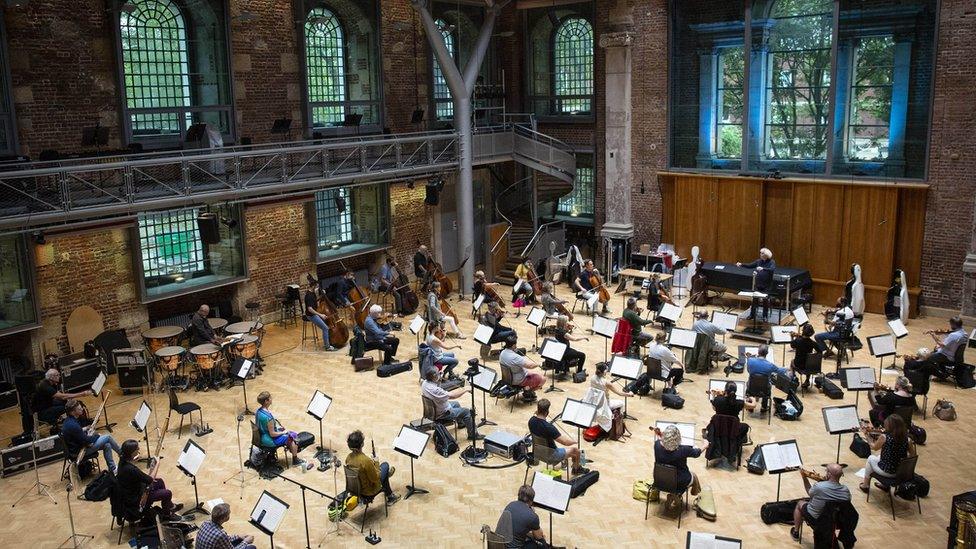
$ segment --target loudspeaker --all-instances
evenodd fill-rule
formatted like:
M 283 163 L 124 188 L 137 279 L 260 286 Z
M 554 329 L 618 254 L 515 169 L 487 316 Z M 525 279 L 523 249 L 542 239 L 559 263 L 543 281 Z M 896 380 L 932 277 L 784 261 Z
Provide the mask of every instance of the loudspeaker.
M 201 241 L 206 244 L 214 244 L 219 243 L 221 239 L 219 231 L 219 222 L 216 214 L 209 212 L 201 212 L 197 218 L 197 223 Z
M 425 187 L 426 192 L 425 197 L 425 204 L 435 206 L 439 204 L 439 194 L 444 185 L 443 180 L 438 180 L 433 182 L 428 182 Z
M 342 213 L 345 212 L 346 206 L 346 202 L 344 198 L 340 195 L 336 194 L 334 198 L 334 202 L 338 213 Z

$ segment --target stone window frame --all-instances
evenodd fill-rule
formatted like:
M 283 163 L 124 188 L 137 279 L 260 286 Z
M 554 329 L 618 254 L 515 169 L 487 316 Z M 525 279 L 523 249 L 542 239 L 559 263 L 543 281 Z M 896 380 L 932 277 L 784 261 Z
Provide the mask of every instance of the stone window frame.
M 33 252 L 35 243 L 26 233 L 15 235 L 8 235 L 8 237 L 16 240 L 15 244 L 20 250 L 16 261 L 18 269 L 25 279 L 25 285 L 31 299 L 31 311 L 34 317 L 31 321 L 18 325 L 4 328 L 0 328 L 0 337 L 35 329 L 41 327 L 40 302 L 37 286 L 35 256 Z M 9 297 L 3 296 L 5 300 Z

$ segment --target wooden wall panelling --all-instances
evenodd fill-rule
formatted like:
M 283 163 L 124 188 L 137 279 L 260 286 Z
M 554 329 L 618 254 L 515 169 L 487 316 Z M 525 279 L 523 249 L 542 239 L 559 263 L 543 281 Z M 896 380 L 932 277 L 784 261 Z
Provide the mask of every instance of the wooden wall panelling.
M 764 186 L 764 198 L 763 229 L 761 245 L 769 248 L 773 251 L 776 262 L 787 266 L 793 265 L 792 255 L 793 197 L 793 183 L 786 181 L 768 180 Z
M 900 268 L 905 271 L 910 289 L 919 287 L 921 272 L 921 259 L 924 230 L 927 194 L 924 190 L 912 189 L 901 189 L 899 193 L 895 248 L 894 256 L 890 271 L 885 275 L 884 284 L 888 286 L 895 268 Z
M 847 187 L 845 204 L 846 216 L 844 233 L 846 243 L 840 267 L 843 271 L 837 275 L 839 280 L 847 280 L 850 276 L 850 265 L 857 263 L 862 267 L 862 279 L 865 286 L 865 307 L 868 312 L 882 312 L 891 264 L 894 256 L 898 200 L 898 190 L 894 188 L 859 186 Z
M 845 187 L 837 185 L 824 185 L 796 182 L 793 189 L 793 217 L 790 262 L 787 266 L 809 269 L 813 278 L 825 280 L 838 280 L 844 225 L 844 203 Z M 824 297 L 816 293 L 819 302 Z
M 724 262 L 750 261 L 758 256 L 758 249 L 762 246 L 763 209 L 763 185 L 762 181 L 725 179 L 715 181 L 719 206 L 713 221 L 716 225 L 716 259 Z
M 675 237 L 675 195 L 676 177 L 668 175 L 658 174 L 662 198 L 662 225 L 661 230 L 662 242 L 676 244 Z M 639 248 L 639 244 L 635 244 L 635 250 Z M 632 211 L 632 215 L 640 215 Z
M 691 246 L 699 246 L 704 260 L 711 261 L 716 257 L 716 241 L 717 217 L 720 212 L 715 180 L 709 177 L 699 176 L 681 180 L 675 187 L 675 223 L 674 241 L 678 255 L 689 258 Z

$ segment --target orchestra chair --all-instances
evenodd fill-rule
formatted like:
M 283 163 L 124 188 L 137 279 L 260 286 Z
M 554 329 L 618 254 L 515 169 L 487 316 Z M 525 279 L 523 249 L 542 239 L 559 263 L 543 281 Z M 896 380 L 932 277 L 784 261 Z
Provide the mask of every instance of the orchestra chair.
M 815 352 L 808 355 L 802 365 L 797 365 L 793 370 L 798 374 L 813 377 L 822 373 L 823 354 L 819 352 Z M 806 392 L 806 388 L 801 384 L 800 390 L 802 395 Z
M 958 388 L 958 378 L 956 374 L 966 368 L 973 368 L 965 363 L 965 352 L 967 345 L 965 342 L 957 348 L 952 361 L 948 362 L 943 365 L 939 365 L 937 369 L 936 377 L 943 381 L 952 376 Z
M 487 525 L 483 525 L 481 530 L 485 537 L 487 549 L 506 549 L 508 544 L 513 538 L 513 528 L 511 514 L 509 511 L 503 511 L 499 518 L 494 530 L 491 530 Z
M 423 414 L 422 427 L 428 427 L 437 424 L 448 426 L 453 424 L 454 428 L 454 434 L 456 441 L 458 438 L 458 422 L 448 415 L 436 417 L 436 405 L 431 399 L 421 394 L 423 409 Z
M 707 437 L 710 443 L 705 455 L 705 464 L 707 469 L 710 461 L 725 458 L 729 464 L 735 463 L 737 468 L 741 467 L 742 454 L 745 443 L 739 436 L 741 422 L 737 416 L 721 414 L 714 414 L 706 428 Z
M 653 484 L 660 492 L 675 495 L 682 504 L 678 514 L 677 526 L 679 530 L 682 516 L 688 507 L 689 491 L 690 485 L 683 490 L 678 489 L 678 475 L 677 470 L 674 466 L 665 464 L 655 463 L 653 473 Z M 647 520 L 650 497 L 645 503 L 645 520 Z
M 347 495 L 356 496 L 359 502 L 365 504 L 361 526 L 361 533 L 363 532 L 367 518 L 369 508 L 376 496 L 382 494 L 382 488 L 377 492 L 373 494 L 364 494 L 361 489 L 359 478 L 359 469 L 354 467 L 344 466 L 344 471 L 346 483 L 346 491 Z M 387 518 L 389 506 L 384 502 L 384 507 Z
M 858 329 L 860 328 L 860 323 L 855 320 L 850 322 L 845 322 L 840 331 L 841 335 L 840 339 L 834 341 L 834 345 L 836 353 L 836 369 L 839 374 L 841 362 L 842 360 L 849 363 L 855 351 L 860 350 L 863 346 L 857 336 Z M 847 354 L 850 353 L 850 358 Z
M 771 399 L 771 385 L 770 378 L 764 375 L 758 374 L 750 374 L 746 386 L 745 396 L 757 397 L 761 402 L 761 412 L 764 408 L 768 417 L 768 424 L 771 424 L 771 419 L 773 412 L 770 401 Z
M 540 463 L 544 464 L 546 469 L 552 469 L 557 465 L 561 465 L 562 469 L 568 474 L 570 470 L 568 457 L 561 460 L 555 457 L 556 448 L 549 446 L 547 440 L 532 434 L 532 460 L 526 459 L 526 469 L 523 481 L 523 485 L 527 484 L 529 470 L 535 464 Z M 569 480 L 568 478 L 563 480 Z
M 903 483 L 913 479 L 914 477 L 918 459 L 918 454 L 902 459 L 898 466 L 894 477 L 890 478 L 882 477 L 872 477 L 877 485 L 888 492 L 892 515 L 892 519 L 895 520 L 894 495 L 894 491 Z M 918 508 L 919 514 L 921 514 L 921 508 L 920 499 L 917 493 L 915 498 Z M 870 494 L 871 486 L 869 483 L 866 501 L 870 501 Z
M 858 513 L 850 501 L 839 501 L 834 500 L 826 502 L 820 516 L 812 527 L 814 534 L 814 547 L 820 547 L 822 541 L 830 541 L 829 547 L 848 547 L 851 546 L 840 540 L 838 534 L 842 527 L 838 517 L 842 510 L 857 517 Z M 802 520 L 798 532 L 799 536 L 798 543 L 802 546 L 802 540 L 803 530 L 806 520 Z
M 313 342 L 313 346 L 317 348 L 319 340 L 318 335 L 318 327 L 311 322 L 306 314 L 301 315 L 302 321 L 302 329 L 301 346 L 304 351 L 305 343 L 310 338 Z M 311 335 L 307 335 L 309 330 L 311 331 Z
M 911 427 L 915 406 L 913 405 L 908 405 L 904 406 L 899 406 L 894 408 L 893 414 L 901 416 L 905 424 L 906 429 Z
M 114 530 L 116 524 L 120 525 L 119 537 L 116 545 L 121 545 L 125 529 L 126 524 L 137 529 L 143 513 L 139 510 L 134 510 L 125 506 L 122 500 L 121 491 L 113 475 L 108 475 L 112 480 L 112 486 L 109 496 L 112 519 L 110 530 Z
M 156 526 L 160 542 L 159 549 L 181 549 L 188 545 L 186 538 L 183 533 L 179 528 L 167 526 L 163 525 L 161 518 L 157 514 L 156 521 Z
M 248 321 L 252 321 L 257 320 L 260 315 L 259 310 L 261 305 L 257 302 L 250 301 L 245 304 L 246 316 Z
M 279 300 L 280 312 L 279 325 L 284 326 L 288 324 L 297 324 L 298 303 L 301 298 L 298 288 L 285 285 L 285 294 L 279 294 L 276 296 Z
M 904 374 L 912 386 L 911 393 L 913 397 L 923 396 L 923 403 L 921 409 L 923 416 L 923 420 L 927 419 L 927 411 L 928 395 L 930 388 L 930 375 L 926 372 L 919 369 L 917 370 L 904 370 Z
M 59 432 L 57 435 L 60 440 L 62 449 L 64 447 L 63 458 L 63 465 L 60 480 L 70 479 L 70 467 L 77 467 L 76 460 L 79 452 L 75 452 L 69 451 L 66 441 Z M 94 461 L 94 472 L 98 472 L 102 471 L 100 457 L 101 452 L 88 447 L 85 451 L 84 457 L 77 464 Z M 78 477 L 80 478 L 80 471 Z
M 278 455 L 278 446 L 264 446 L 261 442 L 260 432 L 255 422 L 251 420 L 250 424 L 251 426 L 251 445 L 267 455 L 270 460 L 276 463 L 279 461 Z M 266 458 L 262 463 L 266 464 L 270 461 Z
M 523 391 L 523 387 L 519 385 L 514 384 L 512 371 L 508 366 L 501 364 L 501 379 L 491 391 L 492 395 L 496 398 L 496 403 L 498 398 L 507 399 L 511 399 L 510 406 L 510 413 L 514 411 L 514 405 L 517 398 Z
M 655 390 L 654 382 L 657 381 L 666 382 L 666 376 L 663 375 L 663 367 L 660 360 L 652 357 L 645 357 L 643 361 L 647 371 L 651 385 L 651 392 Z
M 180 402 L 174 388 L 169 388 L 167 392 L 169 397 L 169 413 L 167 417 L 168 419 L 174 411 L 180 415 L 180 424 L 178 430 L 178 439 L 180 439 L 182 434 L 182 429 L 184 421 L 186 415 L 190 415 L 191 426 L 192 424 L 192 412 L 199 412 L 201 427 L 204 425 L 202 417 L 202 409 L 198 404 L 191 402 Z

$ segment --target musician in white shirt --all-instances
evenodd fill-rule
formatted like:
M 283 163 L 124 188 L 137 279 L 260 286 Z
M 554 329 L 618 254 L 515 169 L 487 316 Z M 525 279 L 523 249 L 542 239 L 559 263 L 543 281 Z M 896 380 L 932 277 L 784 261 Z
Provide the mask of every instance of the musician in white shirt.
M 854 313 L 850 306 L 846 297 L 842 296 L 837 299 L 832 319 L 826 322 L 827 331 L 816 334 L 814 338 L 821 351 L 825 352 L 825 357 L 830 357 L 833 353 L 828 350 L 826 342 L 836 342 L 842 338 L 842 331 L 845 325 L 854 319 Z
M 656 334 L 652 344 L 647 347 L 647 357 L 658 359 L 661 364 L 661 374 L 665 379 L 666 389 L 670 389 L 672 393 L 675 384 L 680 383 L 683 377 L 683 364 L 679 361 L 677 357 L 665 344 L 668 336 L 663 332 Z

